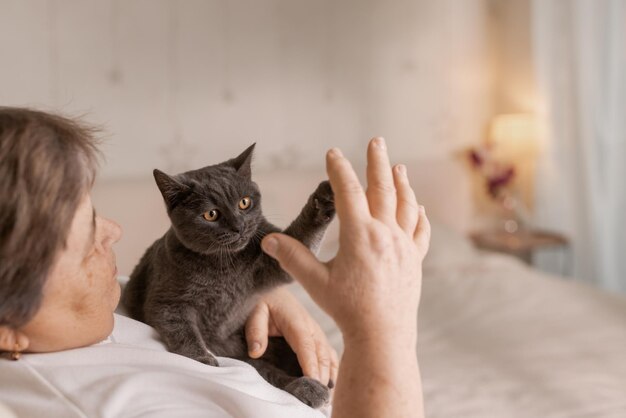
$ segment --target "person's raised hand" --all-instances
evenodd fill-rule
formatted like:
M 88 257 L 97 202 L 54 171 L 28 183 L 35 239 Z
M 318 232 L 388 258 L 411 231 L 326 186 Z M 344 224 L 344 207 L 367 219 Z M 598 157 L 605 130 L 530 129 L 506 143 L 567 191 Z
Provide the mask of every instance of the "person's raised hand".
M 351 165 L 338 149 L 330 149 L 326 159 L 328 176 L 335 195 L 335 203 L 340 225 L 340 246 L 335 258 L 323 264 L 300 242 L 283 234 L 269 234 L 261 243 L 264 251 L 278 260 L 282 268 L 300 282 L 320 306 L 334 318 L 344 335 L 344 339 L 356 342 L 373 338 L 379 339 L 389 335 L 401 335 L 409 341 L 414 342 L 417 334 L 417 312 L 421 291 L 421 264 L 428 250 L 430 238 L 430 225 L 423 208 L 419 206 L 407 178 L 406 169 L 402 164 L 391 168 L 385 143 L 382 138 L 375 138 L 369 142 L 367 154 L 367 192 L 363 190 Z

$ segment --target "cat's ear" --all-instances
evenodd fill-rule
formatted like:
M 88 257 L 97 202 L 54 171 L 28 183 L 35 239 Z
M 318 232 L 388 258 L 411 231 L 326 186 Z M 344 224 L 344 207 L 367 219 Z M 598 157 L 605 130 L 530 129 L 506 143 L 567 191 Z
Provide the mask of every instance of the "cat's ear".
M 256 143 L 254 143 L 249 147 L 237 157 L 229 161 L 232 166 L 237 170 L 237 173 L 251 180 L 251 164 L 253 153 Z
M 173 209 L 176 205 L 192 189 L 188 186 L 183 184 L 174 178 L 157 169 L 153 169 L 153 174 L 157 185 L 162 195 L 169 210 Z

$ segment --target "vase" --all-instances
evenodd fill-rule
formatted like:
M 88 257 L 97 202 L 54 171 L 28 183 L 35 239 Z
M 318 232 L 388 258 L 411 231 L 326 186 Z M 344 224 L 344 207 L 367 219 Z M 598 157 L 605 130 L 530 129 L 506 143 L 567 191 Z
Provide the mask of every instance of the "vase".
M 503 190 L 498 193 L 497 200 L 501 209 L 500 210 L 499 228 L 509 234 L 522 234 L 530 229 L 530 217 L 528 211 L 518 194 L 509 190 Z

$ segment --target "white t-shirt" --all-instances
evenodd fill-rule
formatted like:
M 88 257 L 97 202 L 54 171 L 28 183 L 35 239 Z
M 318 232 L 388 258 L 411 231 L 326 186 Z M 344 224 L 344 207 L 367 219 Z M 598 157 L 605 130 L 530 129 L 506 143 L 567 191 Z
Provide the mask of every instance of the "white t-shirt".
M 311 409 L 289 394 L 270 385 L 247 363 L 227 358 L 219 357 L 220 367 L 211 367 L 167 351 L 152 328 L 138 321 L 116 314 L 113 333 L 107 340 L 93 346 L 54 353 L 23 355 L 19 361 L 0 360 L 0 404 L 4 403 L 20 417 L 223 417 L 322 418 L 329 415 L 330 407 L 322 411 Z

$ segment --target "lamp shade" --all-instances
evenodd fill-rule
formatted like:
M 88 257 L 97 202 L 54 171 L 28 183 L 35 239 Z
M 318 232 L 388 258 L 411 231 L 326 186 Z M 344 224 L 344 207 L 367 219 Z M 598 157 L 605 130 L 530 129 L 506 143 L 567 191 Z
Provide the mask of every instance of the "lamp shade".
M 540 151 L 541 126 L 537 117 L 533 114 L 523 113 L 517 114 L 505 114 L 496 116 L 491 123 L 489 141 L 498 154 L 502 154 L 513 158 L 530 157 L 536 156 Z

